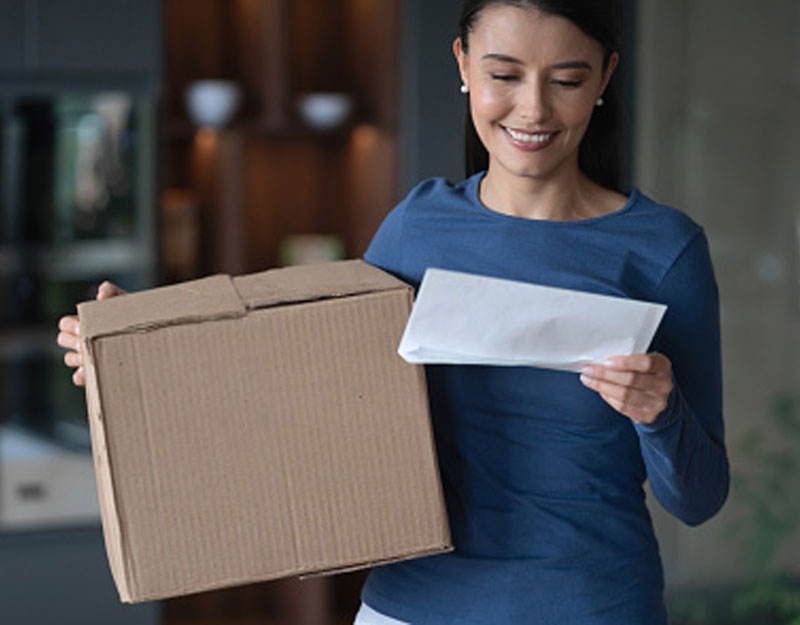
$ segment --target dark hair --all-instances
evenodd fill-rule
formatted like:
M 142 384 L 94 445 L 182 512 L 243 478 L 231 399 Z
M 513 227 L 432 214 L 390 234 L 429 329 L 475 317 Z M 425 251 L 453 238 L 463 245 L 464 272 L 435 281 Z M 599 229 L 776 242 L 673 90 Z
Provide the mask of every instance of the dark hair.
M 468 52 L 470 32 L 483 11 L 490 5 L 499 4 L 533 8 L 547 14 L 565 18 L 601 44 L 604 49 L 604 69 L 613 53 L 619 51 L 619 16 L 616 0 L 465 0 L 459 21 L 460 35 L 463 51 Z M 616 81 L 613 76 L 603 95 L 604 105 L 595 109 L 579 149 L 579 168 L 591 179 L 604 187 L 619 191 L 621 186 L 621 134 L 620 103 Z M 488 168 L 489 156 L 475 129 L 467 98 L 467 109 L 465 135 L 465 172 L 467 177 Z

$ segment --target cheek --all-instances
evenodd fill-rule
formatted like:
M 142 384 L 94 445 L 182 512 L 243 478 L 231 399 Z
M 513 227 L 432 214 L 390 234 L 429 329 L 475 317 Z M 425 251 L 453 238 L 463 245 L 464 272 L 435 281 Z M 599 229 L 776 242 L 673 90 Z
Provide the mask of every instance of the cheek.
M 591 121 L 593 110 L 593 106 L 591 109 L 581 111 L 580 114 L 576 114 L 574 119 L 571 121 L 571 125 L 579 131 L 581 138 L 584 136 L 589 124 Z
M 562 119 L 567 125 L 580 127 L 588 125 L 595 110 L 596 99 L 590 97 L 586 97 L 569 103 L 562 107 Z
M 487 124 L 498 119 L 502 118 L 513 108 L 513 104 L 507 94 L 500 90 L 489 87 L 480 86 L 470 92 L 470 100 L 473 117 L 476 124 Z

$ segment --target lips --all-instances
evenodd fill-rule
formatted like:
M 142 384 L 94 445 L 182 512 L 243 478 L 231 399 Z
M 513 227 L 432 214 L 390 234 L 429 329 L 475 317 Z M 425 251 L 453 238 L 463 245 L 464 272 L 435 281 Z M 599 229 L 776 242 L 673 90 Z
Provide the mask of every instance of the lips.
M 529 132 L 501 126 L 509 139 L 514 146 L 524 151 L 536 151 L 544 149 L 551 144 L 558 131 L 547 131 Z

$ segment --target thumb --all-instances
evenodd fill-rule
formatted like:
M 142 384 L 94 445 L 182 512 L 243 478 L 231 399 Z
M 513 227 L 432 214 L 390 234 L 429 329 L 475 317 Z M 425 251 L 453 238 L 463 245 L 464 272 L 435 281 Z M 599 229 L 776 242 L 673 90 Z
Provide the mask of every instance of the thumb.
M 106 299 L 115 296 L 119 294 L 119 289 L 109 281 L 103 281 L 98 288 L 97 299 L 100 300 Z

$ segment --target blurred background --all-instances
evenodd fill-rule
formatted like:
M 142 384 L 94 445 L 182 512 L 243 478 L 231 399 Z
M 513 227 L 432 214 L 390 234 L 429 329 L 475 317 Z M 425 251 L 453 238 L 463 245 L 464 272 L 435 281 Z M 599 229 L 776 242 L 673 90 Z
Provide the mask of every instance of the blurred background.
M 433 175 L 461 181 L 463 101 L 450 48 L 456 29 L 460 0 L 1 0 L 0 5 L 0 622 L 32 625 L 81 623 L 156 624 L 344 624 L 352 621 L 364 572 L 302 581 L 285 580 L 136 606 L 119 604 L 104 555 L 82 393 L 73 387 L 54 340 L 56 319 L 93 295 L 102 278 L 134 290 L 218 272 L 247 273 L 281 265 L 360 256 L 384 215 L 417 181 Z M 707 229 L 721 292 L 727 439 L 734 474 L 732 495 L 722 513 L 700 528 L 688 529 L 652 505 L 664 561 L 673 624 L 800 624 L 800 340 L 800 182 L 800 4 L 794 0 L 624 0 L 624 61 L 619 77 L 626 104 L 626 184 L 686 211 Z

